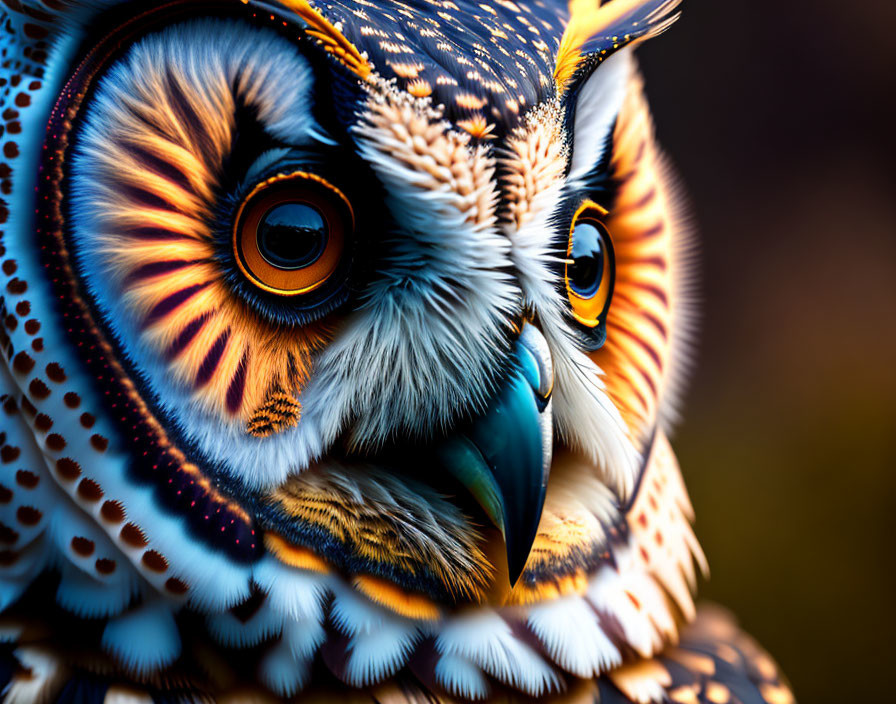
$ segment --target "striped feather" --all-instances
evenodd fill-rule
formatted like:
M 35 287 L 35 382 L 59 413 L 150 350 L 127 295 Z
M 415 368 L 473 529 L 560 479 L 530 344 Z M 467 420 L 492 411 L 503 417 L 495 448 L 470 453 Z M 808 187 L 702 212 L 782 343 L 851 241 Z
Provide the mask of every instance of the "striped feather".
M 691 358 L 688 343 L 693 334 L 694 303 L 691 230 L 681 212 L 680 198 L 665 161 L 654 141 L 653 128 L 640 77 L 635 74 L 615 128 L 613 153 L 610 164 L 611 176 L 617 184 L 617 196 L 607 223 L 612 233 L 616 255 L 616 285 L 607 323 L 607 343 L 591 357 L 605 373 L 608 390 L 635 435 L 644 443 L 658 419 L 667 422 L 673 418 L 683 375 Z
M 138 324 L 141 341 L 168 369 L 171 377 L 192 391 L 193 398 L 219 417 L 244 423 L 266 403 L 274 386 L 298 393 L 308 378 L 311 352 L 323 344 L 325 333 L 314 325 L 293 331 L 271 324 L 249 311 L 224 282 L 225 273 L 218 262 L 218 244 L 208 223 L 213 222 L 219 174 L 234 137 L 237 102 L 253 100 L 262 120 L 268 114 L 272 130 L 284 119 L 271 103 L 270 70 L 246 47 L 233 56 L 204 57 L 202 68 L 178 59 L 179 43 L 149 37 L 133 49 L 112 75 L 103 80 L 87 117 L 85 133 L 74 159 L 74 188 L 77 212 L 93 227 L 78 231 L 78 245 L 111 277 L 91 284 L 101 301 L 108 300 L 110 283 Z

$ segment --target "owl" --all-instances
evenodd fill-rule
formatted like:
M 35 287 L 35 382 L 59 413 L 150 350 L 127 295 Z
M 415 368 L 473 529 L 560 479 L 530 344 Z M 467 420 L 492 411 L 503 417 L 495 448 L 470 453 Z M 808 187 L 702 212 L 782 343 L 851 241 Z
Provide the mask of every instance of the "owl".
M 668 436 L 688 360 L 694 303 L 688 230 L 673 177 L 656 143 L 633 48 L 667 29 L 677 17 L 677 0 L 278 0 L 4 0 L 0 14 L 0 271 L 0 607 L 3 611 L 0 681 L 6 702 L 278 701 L 282 700 L 708 702 L 787 704 L 794 699 L 772 660 L 721 611 L 694 607 L 694 582 L 707 565 L 691 526 L 692 510 Z

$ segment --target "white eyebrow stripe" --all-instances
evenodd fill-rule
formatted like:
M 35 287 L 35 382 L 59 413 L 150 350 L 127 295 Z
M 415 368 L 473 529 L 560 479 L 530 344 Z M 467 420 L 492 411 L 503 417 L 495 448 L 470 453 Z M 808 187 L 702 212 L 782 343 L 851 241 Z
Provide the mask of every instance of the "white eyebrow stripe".
M 567 180 L 571 185 L 582 179 L 604 158 L 613 128 L 624 101 L 634 66 L 631 49 L 624 49 L 616 53 L 597 67 L 581 88 L 576 102 L 572 148 L 571 168 Z

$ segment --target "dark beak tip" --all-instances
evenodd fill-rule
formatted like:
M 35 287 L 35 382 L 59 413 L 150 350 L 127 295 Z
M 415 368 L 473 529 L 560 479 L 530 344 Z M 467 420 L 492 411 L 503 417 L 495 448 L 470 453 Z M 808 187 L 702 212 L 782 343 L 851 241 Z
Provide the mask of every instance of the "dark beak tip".
M 526 559 L 520 560 L 515 558 L 513 561 L 508 563 L 508 570 L 509 582 L 511 589 L 515 588 L 519 582 L 525 569 Z
M 516 585 L 523 574 L 535 540 L 546 497 L 552 450 L 552 438 L 545 438 L 545 425 L 550 428 L 551 418 L 550 405 L 542 394 L 545 378 L 552 376 L 544 371 L 549 362 L 540 362 L 539 349 L 531 350 L 532 345 L 520 342 L 516 354 L 516 368 L 491 400 L 487 409 L 456 437 L 449 440 L 438 450 L 443 463 L 473 494 L 504 537 L 508 576 L 512 587 Z
M 505 548 L 508 566 L 508 574 L 511 588 L 516 586 L 524 572 L 530 556 L 537 534 L 537 529 L 540 522 L 544 497 L 543 493 L 536 505 L 538 507 L 537 514 L 531 522 L 517 526 L 518 530 L 505 530 Z M 526 536 L 522 539 L 518 539 L 520 535 Z

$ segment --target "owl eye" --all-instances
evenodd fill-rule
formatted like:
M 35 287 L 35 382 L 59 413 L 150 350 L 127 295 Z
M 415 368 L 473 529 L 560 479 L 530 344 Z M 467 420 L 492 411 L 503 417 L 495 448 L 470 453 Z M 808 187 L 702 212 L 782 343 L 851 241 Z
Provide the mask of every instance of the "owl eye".
M 606 316 L 612 296 L 615 279 L 615 263 L 613 246 L 609 231 L 604 223 L 608 211 L 592 201 L 588 201 L 580 207 L 573 219 L 568 243 L 565 273 L 566 287 L 574 318 L 581 324 L 589 328 L 596 328 L 606 322 Z
M 265 291 L 282 296 L 295 296 L 311 292 L 322 286 L 338 270 L 346 249 L 346 240 L 354 230 L 354 217 L 350 203 L 341 191 L 319 176 L 305 172 L 276 175 L 262 182 L 251 191 L 238 210 L 234 230 L 234 250 L 239 268 L 252 284 Z

